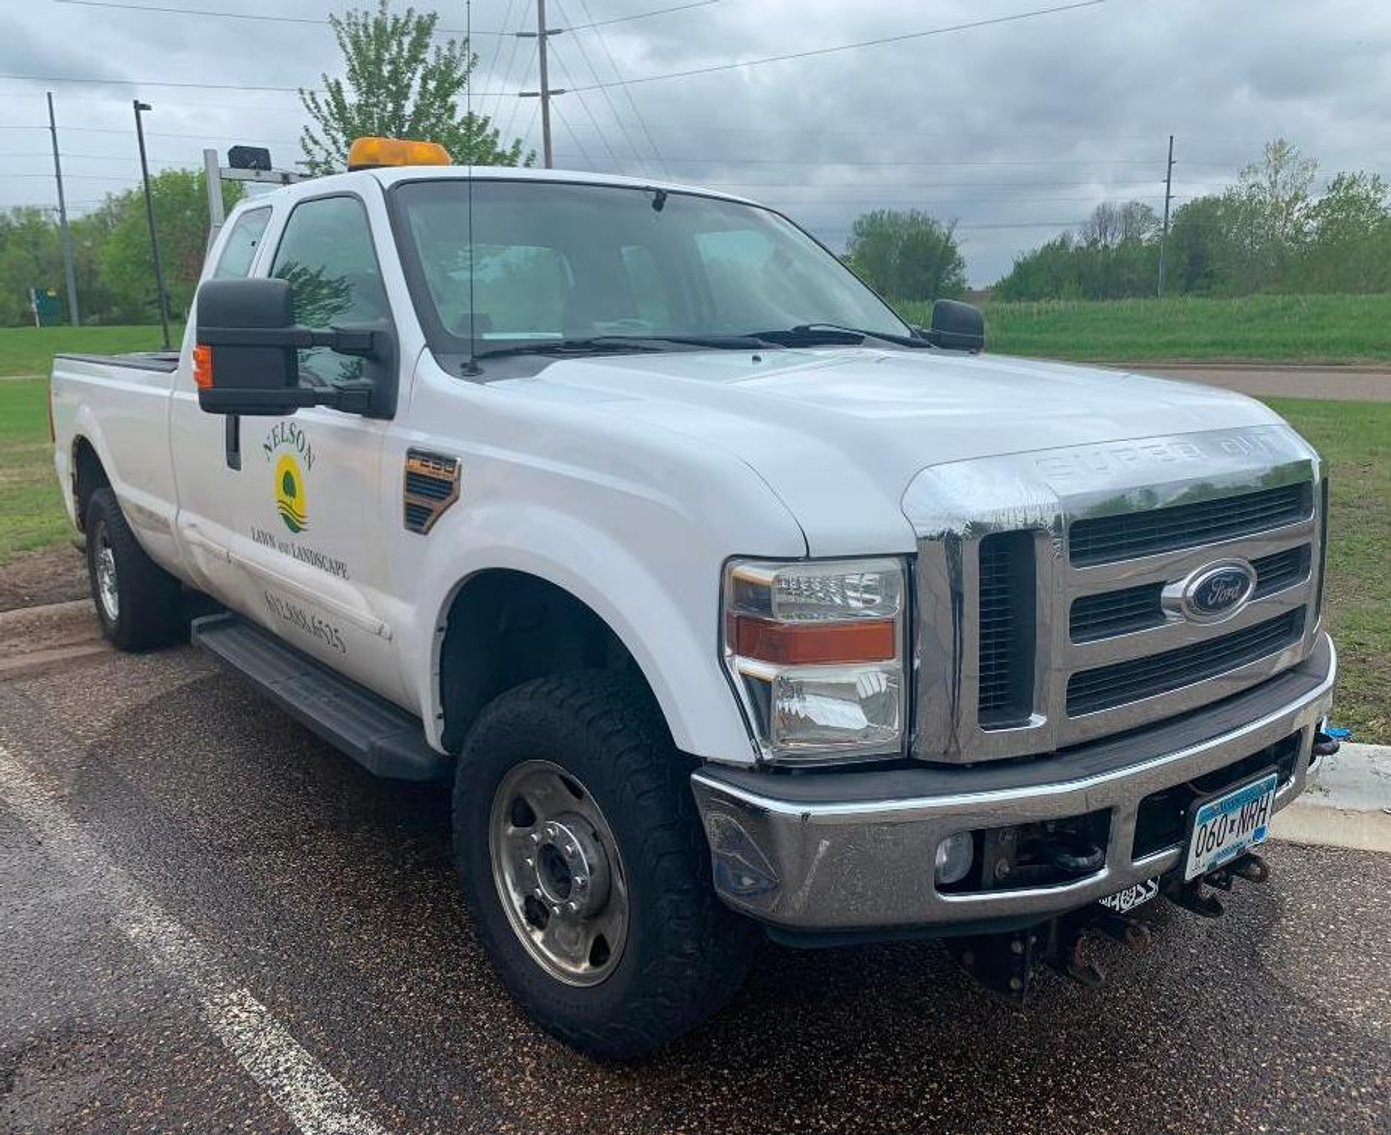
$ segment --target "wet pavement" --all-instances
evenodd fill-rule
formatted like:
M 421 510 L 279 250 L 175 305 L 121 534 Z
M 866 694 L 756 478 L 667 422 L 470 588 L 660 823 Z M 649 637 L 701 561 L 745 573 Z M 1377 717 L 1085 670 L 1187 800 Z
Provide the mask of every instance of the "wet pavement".
M 536 1031 L 506 997 L 474 940 L 449 864 L 445 790 L 375 782 L 203 656 L 187 648 L 141 657 L 91 654 L 62 666 L 9 672 L 0 686 L 0 1132 L 186 1131 L 601 1132 L 623 1135 L 652 1132 L 1387 1132 L 1391 1115 L 1391 860 L 1373 853 L 1273 845 L 1271 883 L 1233 892 L 1226 917 L 1209 922 L 1164 904 L 1154 914 L 1158 938 L 1151 952 L 1100 951 L 1111 980 L 1095 991 L 1046 975 L 1025 1010 L 976 988 L 933 942 L 802 953 L 766 946 L 744 991 L 716 1021 L 667 1051 L 630 1066 L 597 1067 Z

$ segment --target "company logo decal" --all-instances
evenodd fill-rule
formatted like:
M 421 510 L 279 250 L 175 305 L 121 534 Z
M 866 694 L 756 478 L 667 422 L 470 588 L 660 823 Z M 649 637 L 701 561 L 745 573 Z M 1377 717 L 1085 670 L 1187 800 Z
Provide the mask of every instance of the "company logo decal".
M 295 455 L 287 452 L 280 455 L 275 468 L 275 494 L 277 510 L 286 527 L 293 533 L 300 533 L 308 529 L 308 518 L 303 475 Z
M 1194 572 L 1185 579 L 1163 589 L 1163 605 L 1169 612 L 1194 622 L 1217 622 L 1234 616 L 1247 605 L 1256 588 L 1256 572 L 1249 562 L 1234 559 L 1207 565 Z

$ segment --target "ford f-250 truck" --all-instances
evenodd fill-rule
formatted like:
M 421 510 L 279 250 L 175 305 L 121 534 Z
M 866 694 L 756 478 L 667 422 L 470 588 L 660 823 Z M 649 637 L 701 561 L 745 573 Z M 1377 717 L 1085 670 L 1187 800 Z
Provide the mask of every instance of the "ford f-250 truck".
M 1327 492 L 1319 455 L 1269 408 L 1201 385 L 983 354 L 983 321 L 965 305 L 938 304 L 930 329 L 910 328 L 834 256 L 779 213 L 720 193 L 593 174 L 409 164 L 421 148 L 378 144 L 376 166 L 283 188 L 239 205 L 213 244 L 180 354 L 57 358 L 51 382 L 57 470 L 88 552 L 95 605 L 107 637 L 126 650 L 179 641 L 181 588 L 197 589 L 221 604 L 191 634 L 307 725 L 382 777 L 453 780 L 453 847 L 475 929 L 508 989 L 541 1025 L 589 1054 L 624 1058 L 669 1041 L 717 1011 L 743 981 L 759 932 L 806 947 L 917 935 L 946 939 L 968 971 L 1020 997 L 1042 963 L 1096 981 L 1082 944 L 1094 932 L 1143 937 L 1140 906 L 1159 893 L 1202 915 L 1222 912 L 1212 889 L 1267 876 L 1253 849 L 1332 743 L 1321 730 L 1331 702 L 1336 655 L 1321 625 Z

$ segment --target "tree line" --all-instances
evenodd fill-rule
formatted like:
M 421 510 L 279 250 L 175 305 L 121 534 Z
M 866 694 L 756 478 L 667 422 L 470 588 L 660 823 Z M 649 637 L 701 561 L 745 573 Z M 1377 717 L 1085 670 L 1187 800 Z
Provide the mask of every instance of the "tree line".
M 1164 246 L 1165 294 L 1236 296 L 1257 293 L 1382 293 L 1391 291 L 1391 220 L 1387 184 L 1377 173 L 1338 172 L 1319 195 L 1312 191 L 1319 164 L 1282 138 L 1266 143 L 1261 159 L 1240 170 L 1236 182 L 1220 192 L 1197 197 L 1176 209 L 1165 241 L 1160 220 L 1151 207 L 1139 201 L 1099 204 L 1085 223 L 1016 258 L 1011 270 L 992 289 L 999 300 L 1076 299 L 1102 300 L 1156 295 L 1162 241 Z
M 1175 214 L 1164 248 L 1168 293 L 1235 296 L 1255 292 L 1391 292 L 1391 218 L 1386 181 L 1374 173 L 1339 172 L 1318 196 L 1312 190 L 1318 164 L 1279 138 L 1224 191 L 1187 201 Z M 322 76 L 318 91 L 300 90 L 309 124 L 301 131 L 302 167 L 314 176 L 343 169 L 350 139 L 363 135 L 431 138 L 443 142 L 457 161 L 483 165 L 533 164 L 520 139 L 504 141 L 489 120 L 459 107 L 478 57 L 456 39 L 437 43 L 437 13 L 393 12 L 380 0 L 377 7 L 329 17 L 343 60 L 344 79 Z M 1161 224 L 1152 207 L 1135 200 L 1099 204 L 1085 223 L 1016 258 L 1013 268 L 993 288 L 999 300 L 1106 299 L 1154 295 L 1159 273 Z M 157 320 L 158 304 L 142 192 L 136 189 L 116 194 L 70 224 L 80 308 L 85 323 L 149 323 Z M 954 226 L 918 209 L 876 209 L 856 218 L 842 259 L 892 302 L 921 302 L 965 293 L 967 277 Z M 29 288 L 64 294 L 63 254 L 54 210 L 24 206 L 0 214 L 0 325 L 30 322 Z M 177 318 L 187 311 L 200 272 L 209 231 L 204 173 L 174 169 L 152 177 L 151 186 L 171 311 Z M 226 208 L 242 196 L 238 183 L 221 187 Z

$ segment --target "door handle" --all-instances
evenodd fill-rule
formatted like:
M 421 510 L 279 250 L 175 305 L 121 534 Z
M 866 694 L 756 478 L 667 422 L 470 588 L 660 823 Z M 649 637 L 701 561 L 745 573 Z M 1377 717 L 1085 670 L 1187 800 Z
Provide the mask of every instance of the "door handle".
M 239 470 L 243 467 L 240 446 L 240 415 L 230 414 L 225 417 L 225 456 L 227 467 L 234 470 Z

